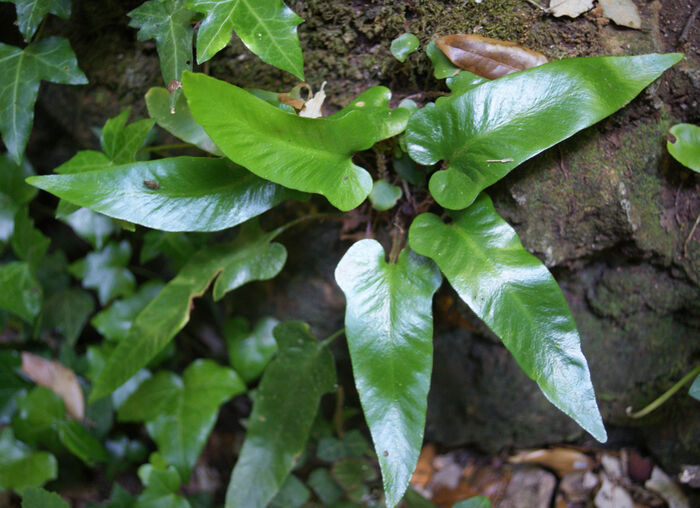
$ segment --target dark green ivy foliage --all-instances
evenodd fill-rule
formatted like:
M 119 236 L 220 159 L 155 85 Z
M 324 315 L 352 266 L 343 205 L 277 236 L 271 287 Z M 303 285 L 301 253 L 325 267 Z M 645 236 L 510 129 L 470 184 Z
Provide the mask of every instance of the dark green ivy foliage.
M 514 230 L 498 214 L 485 190 L 523 162 L 618 110 L 681 58 L 679 54 L 584 58 L 556 61 L 490 81 L 450 66 L 431 43 L 427 49 L 439 78 L 447 77 L 452 93 L 420 108 L 410 100 L 390 109 L 391 92 L 383 87 L 368 88 L 343 110 L 324 118 L 301 117 L 274 93 L 246 90 L 191 70 L 228 45 L 232 31 L 262 60 L 303 79 L 303 60 L 296 29 L 302 20 L 280 0 L 148 0 L 129 14 L 139 40 L 155 39 L 166 88 L 152 88 L 145 97 L 151 118 L 128 123 L 129 110 L 106 122 L 100 137 L 102 151 L 83 150 L 48 176 L 35 176 L 25 156 L 40 79 L 74 85 L 87 82 L 66 39 L 35 35 L 44 15 L 70 16 L 70 0 L 15 0 L 24 48 L 0 44 L 0 132 L 8 153 L 0 156 L 0 324 L 38 339 L 49 329 L 62 336 L 61 361 L 77 372 L 89 399 L 83 422 L 66 417 L 65 398 L 55 386 L 42 387 L 28 381 L 20 353 L 29 343 L 0 351 L 0 423 L 7 425 L 0 434 L 0 487 L 21 493 L 24 507 L 67 507 L 58 496 L 38 488 L 58 475 L 56 456 L 74 455 L 89 467 L 103 463 L 110 478 L 121 468 L 137 465 L 144 490 L 136 499 L 117 485 L 107 506 L 209 506 L 201 499 L 181 497 L 180 485 L 188 479 L 216 421 L 220 406 L 244 392 L 254 400 L 245 438 L 227 489 L 225 507 L 300 506 L 312 498 L 326 506 L 355 506 L 369 499 L 366 484 L 377 476 L 369 461 L 375 454 L 381 468 L 386 506 L 394 507 L 404 496 L 421 448 L 432 365 L 432 298 L 445 278 L 467 305 L 492 329 L 550 401 L 601 442 L 607 440 L 574 320 L 558 285 L 544 265 L 524 249 Z M 327 342 L 313 337 L 307 325 L 268 317 L 252 325 L 232 315 L 223 326 L 230 366 L 201 357 L 177 374 L 160 363 L 173 354 L 172 339 L 188 324 L 194 300 L 211 289 L 214 303 L 248 282 L 272 279 L 283 269 L 288 252 L 276 238 L 307 216 L 265 232 L 255 218 L 287 200 L 305 201 L 317 193 L 343 213 L 369 200 L 380 217 L 389 217 L 407 189 L 421 189 L 436 205 L 414 217 L 406 234 L 397 230 L 389 257 L 379 242 L 370 238 L 355 242 L 339 262 L 334 277 L 347 298 L 345 329 L 356 384 L 375 453 L 357 431 L 336 434 L 318 413 L 321 397 L 336 385 L 335 364 Z M 62 198 L 55 215 L 95 249 L 72 264 L 35 228 L 28 211 L 37 187 Z M 129 235 L 142 235 L 141 263 L 164 255 L 178 271 L 169 281 L 150 280 L 139 285 L 128 263 L 133 255 Z M 201 151 L 198 157 L 149 158 L 144 148 L 154 124 Z M 397 172 L 381 173 L 357 165 L 353 155 L 381 143 L 391 156 Z M 114 421 L 143 423 L 158 450 L 148 458 L 143 444 L 114 433 Z M 104 339 L 78 358 L 72 349 L 88 319 Z M 314 469 L 303 484 L 291 471 L 307 459 L 309 442 L 316 443 L 316 460 L 329 465 Z M 418 48 L 417 38 L 406 34 L 391 45 L 400 60 Z M 187 235 L 240 227 L 234 239 L 218 244 L 212 235 Z M 486 499 L 474 499 L 460 506 L 488 506 Z

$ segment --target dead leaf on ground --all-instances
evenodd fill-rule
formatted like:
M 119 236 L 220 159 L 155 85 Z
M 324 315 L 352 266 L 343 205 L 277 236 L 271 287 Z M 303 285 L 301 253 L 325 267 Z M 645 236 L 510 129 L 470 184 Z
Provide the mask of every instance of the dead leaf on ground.
M 612 20 L 615 24 L 636 29 L 641 29 L 641 18 L 637 8 L 632 0 L 598 0 L 603 16 Z
M 593 0 L 551 0 L 549 10 L 555 17 L 567 16 L 574 18 L 592 9 L 593 7 Z
M 689 503 L 687 497 L 676 483 L 658 467 L 654 467 L 650 479 L 646 481 L 644 485 L 647 489 L 657 493 L 668 503 L 669 508 L 689 508 Z
M 438 38 L 435 42 L 438 47 L 454 65 L 482 77 L 489 79 L 494 79 L 511 73 L 541 65 L 547 62 L 546 57 L 540 53 L 521 46 L 515 43 L 482 37 L 474 34 L 455 34 Z
M 528 450 L 519 452 L 507 460 L 512 463 L 527 463 L 538 464 L 549 468 L 555 471 L 560 478 L 570 473 L 577 471 L 584 471 L 592 469 L 594 465 L 593 459 L 578 451 L 568 448 L 554 448 L 550 449 Z
M 416 468 L 411 479 L 410 483 L 424 488 L 428 485 L 432 477 L 434 470 L 432 463 L 436 455 L 435 446 L 432 444 L 427 444 L 421 451 Z
M 85 413 L 85 401 L 77 377 L 74 372 L 56 361 L 48 360 L 36 355 L 26 352 L 22 352 L 22 372 L 38 385 L 46 387 L 58 395 L 64 402 L 68 414 L 78 420 L 83 420 Z

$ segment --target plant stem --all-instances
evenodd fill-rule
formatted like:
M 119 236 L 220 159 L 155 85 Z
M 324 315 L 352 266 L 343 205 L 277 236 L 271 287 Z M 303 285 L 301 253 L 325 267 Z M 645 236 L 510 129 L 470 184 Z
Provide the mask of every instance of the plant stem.
M 341 335 L 345 333 L 345 328 L 341 328 L 322 341 L 323 346 L 328 346 L 332 341 Z
M 326 213 L 318 213 L 320 214 L 315 214 L 303 216 L 293 220 L 281 226 L 274 230 L 270 234 L 271 236 L 270 241 L 271 241 L 292 227 L 297 225 L 308 220 L 321 219 L 342 220 L 343 216 L 338 214 Z
M 158 145 L 144 147 L 139 149 L 138 152 L 150 152 L 163 150 L 167 150 L 187 148 L 197 148 L 197 146 L 193 144 L 189 143 L 180 143 L 176 144 L 172 144 Z
M 700 365 L 698 365 L 690 372 L 663 394 L 647 406 L 641 410 L 633 413 L 631 407 L 628 407 L 626 411 L 627 415 L 631 418 L 637 419 L 647 415 L 659 407 L 678 391 L 681 387 L 700 373 Z
M 38 30 L 36 32 L 33 36 L 31 41 L 24 41 L 27 42 L 33 42 L 39 39 L 40 39 L 42 33 L 44 29 L 48 16 L 45 15 L 42 19 L 41 23 Z

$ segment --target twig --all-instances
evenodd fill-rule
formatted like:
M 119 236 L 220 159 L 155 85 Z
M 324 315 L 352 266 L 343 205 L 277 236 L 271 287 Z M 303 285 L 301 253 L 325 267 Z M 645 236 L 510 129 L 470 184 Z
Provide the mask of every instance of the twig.
M 687 238 L 684 243 L 684 258 L 689 258 L 687 248 L 690 241 L 697 227 L 700 222 L 700 214 L 699 214 L 695 221 L 695 222 Z
M 689 33 L 696 17 L 697 17 L 700 12 L 700 2 L 698 2 L 687 21 L 681 34 L 679 37 L 679 42 L 685 41 L 688 39 Z

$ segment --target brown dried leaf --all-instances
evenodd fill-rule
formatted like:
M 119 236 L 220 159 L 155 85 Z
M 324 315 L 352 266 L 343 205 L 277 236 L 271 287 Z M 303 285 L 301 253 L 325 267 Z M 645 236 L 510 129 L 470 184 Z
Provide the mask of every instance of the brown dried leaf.
M 305 103 L 303 99 L 290 96 L 290 94 L 286 93 L 278 93 L 278 99 L 281 103 L 286 104 L 292 107 L 297 111 L 300 111 L 304 107 Z
M 454 65 L 462 69 L 488 79 L 493 79 L 522 70 L 538 66 L 547 62 L 546 57 L 540 53 L 521 46 L 516 43 L 487 38 L 472 34 L 455 34 L 438 38 L 435 42 L 438 47 Z
M 545 449 L 521 451 L 507 460 L 512 463 L 529 463 L 538 464 L 549 468 L 555 471 L 560 478 L 575 471 L 583 471 L 591 469 L 594 465 L 593 460 L 585 454 L 569 448 L 555 448 L 553 449 Z
M 68 414 L 78 420 L 83 420 L 85 413 L 85 401 L 77 377 L 74 372 L 56 361 L 47 360 L 39 356 L 22 351 L 22 371 L 37 384 L 53 391 L 63 400 Z

